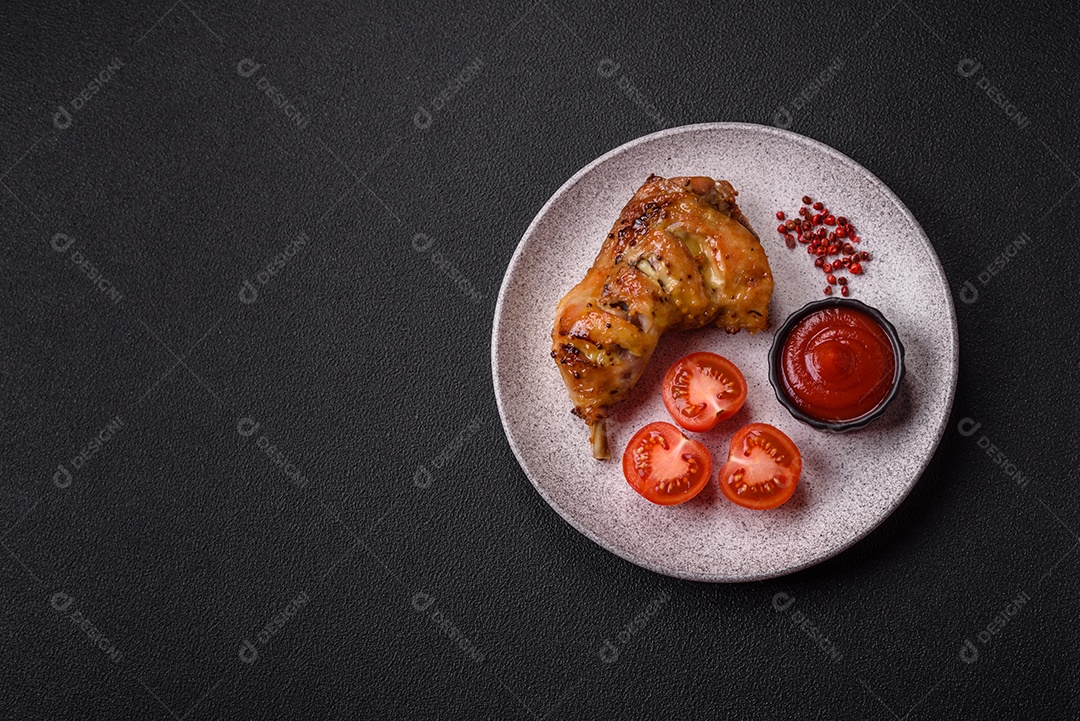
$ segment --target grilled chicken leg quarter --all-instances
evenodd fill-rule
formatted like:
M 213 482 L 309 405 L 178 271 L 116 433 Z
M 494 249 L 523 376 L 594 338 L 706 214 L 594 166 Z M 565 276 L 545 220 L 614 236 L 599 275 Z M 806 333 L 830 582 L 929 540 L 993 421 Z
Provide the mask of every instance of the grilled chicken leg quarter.
M 551 356 L 556 360 L 574 406 L 573 413 L 588 423 L 594 458 L 608 459 L 605 420 L 611 407 L 626 397 L 642 375 L 661 335 L 666 331 L 698 329 L 712 322 L 733 334 L 743 328 L 752 333 L 767 328 L 773 280 L 767 257 L 751 226 L 736 204 L 736 192 L 729 182 L 705 177 L 663 178 L 652 174 L 625 206 L 585 278 L 566 294 L 557 305 Z

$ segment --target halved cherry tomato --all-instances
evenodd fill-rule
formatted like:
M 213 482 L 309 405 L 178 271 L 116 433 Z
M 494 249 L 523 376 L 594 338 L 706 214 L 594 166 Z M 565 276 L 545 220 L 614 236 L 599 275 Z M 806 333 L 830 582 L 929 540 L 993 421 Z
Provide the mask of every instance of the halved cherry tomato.
M 800 451 L 789 437 L 770 424 L 754 423 L 744 427 L 737 432 L 731 441 L 728 459 L 719 472 L 719 483 L 721 490 L 728 499 L 741 506 L 752 509 L 770 509 L 781 505 L 793 495 L 801 473 L 802 461 Z
M 635 434 L 627 446 L 623 456 L 623 472 L 630 486 L 647 500 L 660 505 L 676 505 L 692 499 L 705 487 L 711 478 L 712 466 L 711 456 L 705 446 L 698 442 L 687 438 L 674 426 L 665 422 L 654 422 L 644 427 Z
M 743 374 L 732 362 L 717 354 L 706 352 L 696 352 L 685 357 L 673 364 L 666 373 L 663 382 L 663 400 L 673 419 L 686 430 L 697 432 L 711 430 L 721 421 L 731 417 L 737 413 L 745 401 L 747 393 L 747 385 Z

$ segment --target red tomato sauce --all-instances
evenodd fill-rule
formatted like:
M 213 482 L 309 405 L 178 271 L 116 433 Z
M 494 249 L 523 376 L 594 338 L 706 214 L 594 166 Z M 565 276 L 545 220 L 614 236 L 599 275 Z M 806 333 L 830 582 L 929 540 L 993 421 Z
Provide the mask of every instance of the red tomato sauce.
M 897 359 L 889 337 L 879 323 L 870 315 L 850 308 L 827 308 L 811 313 L 792 328 L 783 346 L 781 379 L 785 391 L 796 407 L 808 415 L 822 421 L 839 422 L 860 418 L 878 407 L 891 392 L 895 376 Z

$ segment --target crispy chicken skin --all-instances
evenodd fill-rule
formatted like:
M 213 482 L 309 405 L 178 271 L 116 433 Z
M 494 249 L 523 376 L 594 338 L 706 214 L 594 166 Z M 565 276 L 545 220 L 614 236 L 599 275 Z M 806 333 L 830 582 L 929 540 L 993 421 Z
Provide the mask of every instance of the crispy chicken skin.
M 627 396 L 642 375 L 661 335 L 668 330 L 692 330 L 714 322 L 732 334 L 744 328 L 752 333 L 767 328 L 773 280 L 767 257 L 751 226 L 736 204 L 736 192 L 729 182 L 705 177 L 663 178 L 652 174 L 625 206 L 587 274 L 557 305 L 552 337 L 552 352 L 574 405 L 573 412 L 589 425 L 594 458 L 608 459 L 605 420 L 610 408 Z

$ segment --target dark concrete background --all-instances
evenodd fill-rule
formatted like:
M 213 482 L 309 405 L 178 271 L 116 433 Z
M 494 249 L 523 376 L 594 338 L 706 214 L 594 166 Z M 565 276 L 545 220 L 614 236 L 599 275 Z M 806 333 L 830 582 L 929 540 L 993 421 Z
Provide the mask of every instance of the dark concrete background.
M 167 0 L 144 4 L 7 4 L 0 12 L 0 270 L 3 504 L 0 508 L 0 715 L 6 718 L 523 718 L 1075 718 L 1080 505 L 1075 494 L 1076 239 L 1078 18 L 1043 5 L 950 9 L 922 0 L 872 3 L 585 6 L 547 0 L 510 4 L 261 3 L 255 7 Z M 575 171 L 608 149 L 662 127 L 722 120 L 783 124 L 845 152 L 889 184 L 927 229 L 953 285 L 963 347 L 954 415 L 934 461 L 907 501 L 882 527 L 842 556 L 787 578 L 745 585 L 702 585 L 656 576 L 608 554 L 572 530 L 536 494 L 513 459 L 496 416 L 489 367 L 490 324 L 501 276 L 525 227 L 546 199 Z

